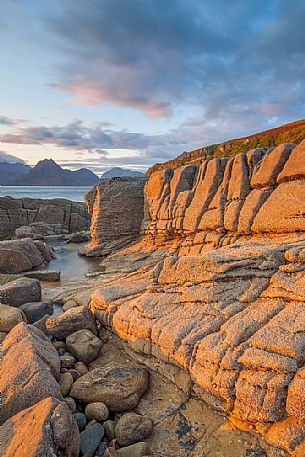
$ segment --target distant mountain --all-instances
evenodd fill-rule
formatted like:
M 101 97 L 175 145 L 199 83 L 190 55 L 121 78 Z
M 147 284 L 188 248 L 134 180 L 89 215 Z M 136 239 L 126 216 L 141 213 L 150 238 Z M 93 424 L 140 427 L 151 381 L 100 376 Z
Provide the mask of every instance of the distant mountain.
M 21 179 L 27 174 L 28 174 L 31 169 L 31 167 L 22 163 L 11 163 L 5 162 L 0 161 L 0 185 L 13 185 L 15 180 Z
M 105 172 L 101 177 L 101 179 L 109 179 L 115 177 L 133 176 L 138 177 L 143 177 L 144 175 L 144 173 L 132 170 L 120 168 L 121 167 L 115 167 Z
M 88 186 L 96 184 L 99 180 L 98 176 L 91 171 L 85 168 L 74 171 L 64 169 L 51 159 L 45 159 L 40 161 L 24 176 L 18 178 L 14 181 L 14 185 L 27 186 Z
M 230 140 L 223 143 L 206 146 L 189 152 L 185 152 L 176 158 L 163 163 L 158 163 L 152 166 L 146 173 L 149 177 L 154 172 L 166 168 L 176 168 L 188 164 L 195 164 L 207 159 L 226 157 L 233 157 L 242 152 L 246 152 L 252 149 L 263 147 L 274 147 L 282 143 L 300 143 L 305 137 L 305 120 L 303 119 L 271 129 L 251 135 L 246 137 Z

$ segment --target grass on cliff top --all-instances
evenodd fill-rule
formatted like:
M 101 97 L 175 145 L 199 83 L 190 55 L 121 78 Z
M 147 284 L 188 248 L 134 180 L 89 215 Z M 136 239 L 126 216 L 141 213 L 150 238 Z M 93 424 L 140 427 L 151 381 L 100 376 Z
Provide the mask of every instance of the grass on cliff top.
M 158 163 L 149 168 L 146 174 L 149 176 L 154 172 L 166 168 L 176 168 L 188 164 L 195 164 L 207 159 L 227 157 L 233 157 L 242 152 L 246 152 L 253 149 L 261 147 L 274 147 L 282 143 L 300 143 L 305 137 L 305 120 L 299 120 L 282 126 L 245 137 L 228 141 L 223 143 L 211 145 L 182 154 L 176 158 L 163 163 Z

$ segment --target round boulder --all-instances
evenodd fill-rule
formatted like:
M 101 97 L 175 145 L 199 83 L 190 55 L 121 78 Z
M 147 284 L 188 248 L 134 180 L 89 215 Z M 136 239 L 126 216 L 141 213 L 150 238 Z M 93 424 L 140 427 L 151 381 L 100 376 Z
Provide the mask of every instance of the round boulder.
M 153 423 L 151 419 L 148 419 L 141 415 L 133 413 L 127 413 L 122 416 L 119 420 L 115 428 L 115 436 L 120 446 L 128 446 L 137 442 L 143 441 L 151 434 L 153 427 Z
M 2 332 L 9 333 L 15 325 L 19 324 L 21 322 L 26 322 L 26 318 L 23 312 L 20 310 L 11 306 L 6 305 L 4 304 L 0 304 L 0 332 Z

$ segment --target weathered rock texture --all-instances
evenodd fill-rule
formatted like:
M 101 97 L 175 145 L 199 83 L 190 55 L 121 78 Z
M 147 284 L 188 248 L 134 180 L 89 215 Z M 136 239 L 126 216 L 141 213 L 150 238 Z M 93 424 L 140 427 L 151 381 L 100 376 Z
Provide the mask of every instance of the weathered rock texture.
M 5 422 L 1 429 L 1 437 L 0 449 L 2 457 L 52 457 L 57 456 L 74 457 L 78 457 L 79 453 L 79 435 L 76 424 L 67 405 L 49 397 L 30 407 L 20 412 Z
M 152 175 L 145 187 L 146 208 L 143 226 L 144 238 L 133 250 L 146 248 L 158 253 L 160 244 L 167 252 L 155 267 L 140 268 L 137 272 L 109 282 L 93 291 L 90 306 L 102 323 L 117 333 L 143 362 L 155 370 L 160 370 L 187 394 L 199 397 L 216 408 L 225 412 L 236 426 L 257 431 L 266 437 L 269 442 L 284 449 L 294 457 L 305 456 L 305 216 L 305 141 L 298 146 L 284 144 L 270 151 L 260 149 L 236 156 L 233 160 L 217 159 L 202 163 L 199 167 L 189 166 L 174 170 L 163 170 Z M 172 368 L 179 367 L 181 376 Z
M 85 198 L 88 205 L 89 212 L 92 216 L 91 233 L 91 243 L 80 251 L 86 255 L 106 255 L 127 245 L 136 240 L 139 236 L 143 218 L 144 198 L 144 190 L 145 178 L 137 177 L 120 177 L 107 180 L 102 180 L 93 188 L 89 191 Z
M 52 457 L 59 455 L 70 457 L 77 457 L 79 452 L 79 435 L 77 426 L 68 407 L 63 401 L 58 381 L 60 373 L 60 361 L 57 351 L 44 334 L 34 326 L 18 323 L 10 332 L 3 342 L 0 367 L 1 413 L 0 419 L 1 427 L 0 454 L 6 457 L 21 457 L 25 456 L 34 457 L 44 456 Z
M 74 202 L 64 199 L 55 199 L 49 200 L 43 199 L 33 199 L 29 198 L 15 199 L 11 197 L 0 197 L 0 239 L 6 239 L 14 235 L 15 230 L 23 226 L 32 226 L 35 232 L 41 232 L 42 235 L 49 234 L 50 229 L 54 228 L 54 233 L 61 233 L 63 230 L 72 233 L 87 230 L 90 226 L 90 217 L 87 211 L 85 204 L 80 202 Z

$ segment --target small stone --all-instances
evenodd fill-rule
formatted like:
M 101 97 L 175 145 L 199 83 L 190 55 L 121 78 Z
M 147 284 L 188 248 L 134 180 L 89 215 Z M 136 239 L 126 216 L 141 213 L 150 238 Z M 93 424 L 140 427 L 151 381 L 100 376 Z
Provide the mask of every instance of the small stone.
M 75 369 L 70 369 L 69 371 L 71 374 L 73 378 L 73 381 L 75 381 L 82 375 Z
M 109 416 L 109 411 L 107 407 L 104 403 L 100 402 L 96 402 L 94 403 L 88 404 L 85 409 L 85 413 L 88 419 L 94 419 L 97 421 L 102 421 L 102 422 L 107 420 Z
M 104 441 L 102 441 L 99 445 L 99 446 L 95 454 L 95 457 L 103 457 L 105 456 L 105 452 L 107 448 L 107 443 Z
M 75 361 L 74 357 L 72 356 L 63 355 L 59 357 L 60 359 L 60 363 L 62 368 L 73 368 Z
M 92 332 L 86 329 L 82 329 L 68 336 L 66 340 L 66 344 L 67 348 L 78 360 L 83 362 L 87 364 L 96 359 L 100 352 L 102 345 L 101 340 L 95 336 Z
M 76 403 L 74 399 L 71 397 L 66 397 L 64 400 L 66 404 L 67 404 L 69 408 L 72 413 L 75 413 L 77 409 L 76 407 Z
M 80 433 L 80 447 L 82 455 L 86 455 L 86 457 L 93 457 L 98 447 L 104 436 L 104 429 L 102 425 L 97 423 L 90 427 Z
M 148 446 L 146 442 L 139 442 L 128 447 L 124 447 L 118 450 L 117 453 L 120 457 L 142 457 L 148 454 L 149 450 L 148 451 Z
M 67 353 L 66 352 L 65 348 L 60 348 L 58 351 L 59 356 L 63 356 Z
M 86 415 L 80 412 L 77 412 L 73 414 L 73 416 L 78 426 L 80 432 L 84 430 L 87 424 L 87 420 Z
M 84 363 L 82 362 L 77 362 L 75 365 L 75 369 L 81 374 L 79 375 L 83 375 L 87 373 L 88 373 L 88 369 Z
M 106 420 L 103 425 L 104 427 L 106 436 L 109 442 L 113 440 L 115 437 L 115 430 L 116 422 L 113 420 Z
M 133 413 L 127 413 L 122 416 L 118 421 L 115 428 L 115 436 L 120 446 L 128 446 L 132 444 L 137 442 L 142 441 L 148 437 L 151 433 L 153 428 L 153 423 L 151 419 L 148 419 L 143 416 Z
M 60 390 L 64 398 L 65 397 L 69 394 L 69 393 L 73 384 L 73 377 L 71 373 L 69 372 L 65 372 L 67 373 L 62 374 L 60 378 L 59 384 L 60 386 Z
M 55 341 L 53 342 L 52 343 L 54 347 L 55 347 L 57 351 L 62 348 L 65 349 L 66 349 L 66 347 L 65 342 L 61 341 Z

